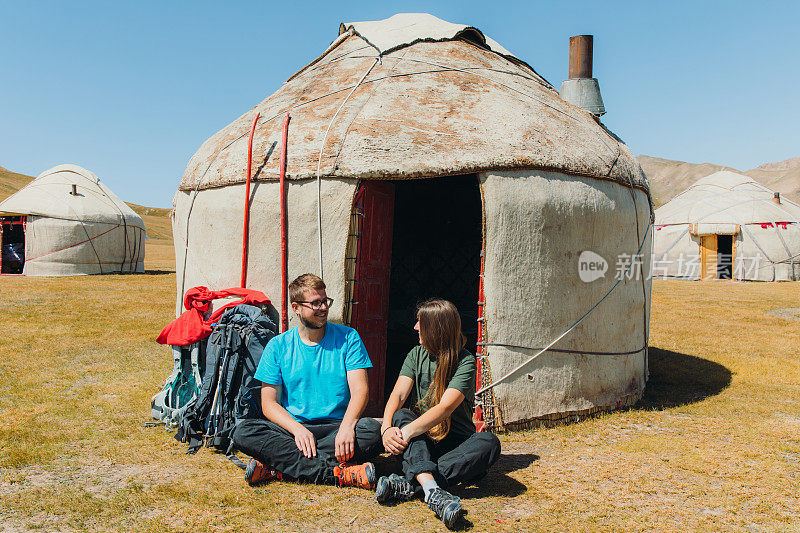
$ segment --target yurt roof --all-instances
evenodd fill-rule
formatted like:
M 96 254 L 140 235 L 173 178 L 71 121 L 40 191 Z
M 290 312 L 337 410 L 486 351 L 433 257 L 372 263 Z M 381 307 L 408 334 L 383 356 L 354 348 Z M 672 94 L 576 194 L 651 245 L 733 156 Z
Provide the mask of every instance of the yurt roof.
M 253 141 L 253 180 L 278 180 L 284 113 L 291 112 L 288 138 L 287 179 L 304 179 L 318 176 L 357 179 L 393 179 L 433 177 L 493 170 L 538 169 L 612 180 L 649 191 L 645 176 L 630 150 L 590 113 L 559 98 L 558 91 L 526 64 L 475 28 L 446 22 L 427 14 L 399 14 L 382 21 L 341 24 L 339 36 L 323 54 L 286 81 L 280 89 L 207 140 L 189 162 L 180 185 L 180 190 L 206 189 L 245 181 L 248 137 L 253 119 L 260 112 Z
M 95 174 L 79 166 L 70 164 L 62 164 L 45 171 L 34 180 L 4 201 L 0 203 L 0 214 L 9 215 L 31 215 L 86 222 L 118 224 L 123 222 L 128 225 L 146 229 L 141 217 L 104 185 Z M 73 184 L 77 186 L 77 197 L 71 194 Z
M 774 192 L 745 175 L 729 171 L 720 171 L 700 179 L 673 199 L 654 211 L 656 225 L 707 223 L 742 224 L 780 222 L 800 222 L 800 206 L 786 198 L 780 197 L 780 204 L 774 201 Z

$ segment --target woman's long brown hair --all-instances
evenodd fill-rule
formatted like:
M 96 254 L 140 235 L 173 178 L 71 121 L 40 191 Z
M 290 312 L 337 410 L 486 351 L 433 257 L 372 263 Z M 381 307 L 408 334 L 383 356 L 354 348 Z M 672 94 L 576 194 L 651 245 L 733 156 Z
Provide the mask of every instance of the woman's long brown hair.
M 423 399 L 419 399 L 420 406 L 427 409 L 438 404 L 455 372 L 460 353 L 467 341 L 461 331 L 461 318 L 455 305 L 449 301 L 441 299 L 431 299 L 420 304 L 417 311 L 417 316 L 420 326 L 420 334 L 422 345 L 437 362 L 437 368 L 434 374 L 432 383 Z M 442 439 L 448 434 L 450 427 L 450 417 L 448 417 L 428 431 L 428 437 L 438 441 Z

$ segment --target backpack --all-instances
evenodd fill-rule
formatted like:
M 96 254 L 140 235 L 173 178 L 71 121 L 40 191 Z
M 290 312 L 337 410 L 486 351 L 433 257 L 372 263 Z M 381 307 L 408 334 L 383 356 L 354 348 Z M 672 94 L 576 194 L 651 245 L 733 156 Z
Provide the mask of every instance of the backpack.
M 178 423 L 177 440 L 190 443 L 187 453 L 195 453 L 201 446 L 212 447 L 223 452 L 240 467 L 245 467 L 233 454 L 232 434 L 238 422 L 245 419 L 261 417 L 260 402 L 261 383 L 253 377 L 264 349 L 268 341 L 277 334 L 277 311 L 270 305 L 265 312 L 261 308 L 246 304 L 241 304 L 224 311 L 207 340 L 205 366 L 199 393 L 186 407 Z
M 153 419 L 165 423 L 166 429 L 175 429 L 179 421 L 191 400 L 198 395 L 205 365 L 205 339 L 185 346 L 171 346 L 174 362 L 173 371 L 167 379 L 161 391 L 152 397 L 151 404 L 151 414 Z

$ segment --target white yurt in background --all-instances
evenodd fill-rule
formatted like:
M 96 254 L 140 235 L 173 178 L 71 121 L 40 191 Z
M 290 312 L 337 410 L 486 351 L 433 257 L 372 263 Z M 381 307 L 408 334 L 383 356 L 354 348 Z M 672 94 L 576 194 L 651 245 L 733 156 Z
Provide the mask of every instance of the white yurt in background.
M 383 21 L 342 24 L 337 38 L 321 56 L 298 71 L 277 91 L 207 140 L 190 160 L 175 197 L 173 226 L 177 265 L 177 311 L 185 290 L 200 285 L 215 289 L 237 286 L 245 275 L 247 287 L 264 291 L 278 307 L 287 294 L 282 274 L 282 244 L 287 248 L 287 281 L 307 271 L 323 275 L 333 302 L 329 319 L 355 327 L 364 340 L 375 369 L 370 372 L 371 414 L 379 414 L 408 350 L 418 341 L 413 329 L 416 302 L 437 295 L 457 304 L 470 349 L 479 352 L 479 387 L 501 381 L 480 396 L 477 415 L 489 427 L 515 427 L 630 405 L 642 395 L 647 377 L 650 282 L 644 275 L 613 277 L 616 257 L 641 254 L 643 271 L 649 271 L 652 212 L 648 182 L 630 150 L 591 113 L 561 99 L 557 90 L 524 62 L 473 27 L 452 24 L 427 14 L 400 14 Z M 587 280 L 579 275 L 579 257 L 587 250 L 611 264 L 610 271 Z M 248 142 L 252 126 L 252 190 L 246 203 Z M 245 204 L 249 210 L 247 261 L 241 278 Z M 513 370 L 574 325 L 557 345 L 520 369 Z M 282 206 L 280 174 L 285 154 L 285 210 Z
M 38 276 L 55 276 L 144 272 L 146 230 L 142 218 L 105 186 L 92 172 L 75 165 L 65 164 L 49 169 L 0 204 L 0 222 L 2 226 L 2 272 Z
M 720 171 L 703 178 L 655 211 L 653 275 L 659 277 L 672 277 L 695 280 L 700 279 L 728 279 L 765 281 L 800 280 L 800 206 L 758 183 L 748 176 L 730 171 Z

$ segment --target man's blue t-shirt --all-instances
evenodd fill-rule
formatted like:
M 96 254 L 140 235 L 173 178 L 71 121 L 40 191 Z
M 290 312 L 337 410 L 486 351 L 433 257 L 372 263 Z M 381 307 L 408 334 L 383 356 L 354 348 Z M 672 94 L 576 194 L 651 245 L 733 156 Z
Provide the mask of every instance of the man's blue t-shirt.
M 342 420 L 350 399 L 350 392 L 346 376 L 347 371 L 372 367 L 365 347 L 359 335 L 353 328 L 327 322 L 325 334 L 321 342 L 314 346 L 307 345 L 300 339 L 297 327 L 272 338 L 265 348 L 254 377 L 263 383 L 282 386 L 280 404 L 300 422 Z

